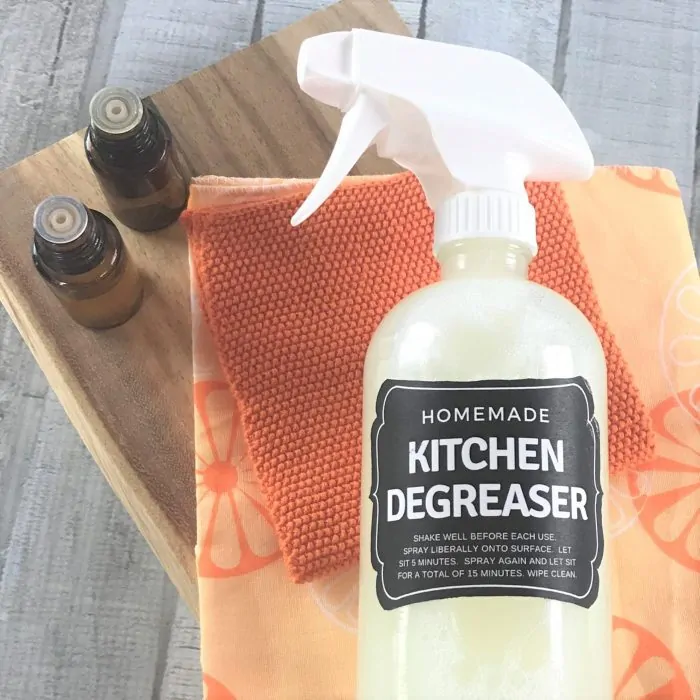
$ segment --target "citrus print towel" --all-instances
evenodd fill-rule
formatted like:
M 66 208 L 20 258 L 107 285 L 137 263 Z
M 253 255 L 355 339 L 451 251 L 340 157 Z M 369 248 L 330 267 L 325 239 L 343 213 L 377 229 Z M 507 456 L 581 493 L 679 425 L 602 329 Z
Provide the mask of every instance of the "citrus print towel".
M 589 183 L 565 185 L 565 193 L 602 310 L 649 406 L 657 443 L 656 458 L 612 477 L 607 500 L 610 518 L 610 551 L 614 572 L 614 635 L 615 692 L 617 700 L 692 700 L 700 697 L 700 363 L 700 284 L 678 189 L 670 172 L 635 167 L 599 170 Z M 198 544 L 197 548 L 205 699 L 211 700 L 284 699 L 348 699 L 354 697 L 355 631 L 357 610 L 357 572 L 355 567 L 306 585 L 291 584 L 283 564 L 273 525 L 247 454 L 238 410 L 220 366 L 204 318 L 193 273 L 194 397 L 195 404 Z M 205 177 L 194 184 L 190 209 L 219 205 L 231 206 L 294 191 L 300 184 L 281 181 L 233 181 Z

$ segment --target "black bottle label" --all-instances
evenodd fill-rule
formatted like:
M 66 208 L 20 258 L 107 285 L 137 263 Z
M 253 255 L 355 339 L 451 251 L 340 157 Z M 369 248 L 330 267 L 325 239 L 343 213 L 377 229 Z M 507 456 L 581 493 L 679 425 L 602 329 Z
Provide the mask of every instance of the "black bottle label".
M 378 395 L 376 419 L 372 431 L 372 563 L 377 575 L 377 596 L 382 607 L 387 610 L 422 601 L 463 596 L 526 596 L 547 598 L 590 607 L 597 599 L 603 547 L 599 430 L 590 389 L 583 377 L 569 379 L 461 382 L 385 381 Z

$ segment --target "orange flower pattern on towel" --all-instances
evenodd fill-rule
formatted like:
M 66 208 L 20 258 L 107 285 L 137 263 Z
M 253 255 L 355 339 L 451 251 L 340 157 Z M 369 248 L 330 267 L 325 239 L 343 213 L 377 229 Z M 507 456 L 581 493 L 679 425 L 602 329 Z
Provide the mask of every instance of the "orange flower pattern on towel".
M 700 415 L 692 400 L 691 391 L 686 391 L 670 397 L 654 408 L 651 414 L 653 424 L 659 440 L 658 449 L 659 455 L 653 460 L 628 474 L 630 491 L 633 495 L 640 522 L 655 544 L 671 558 L 691 570 L 700 572 L 700 425 L 697 421 Z M 651 475 L 653 481 L 650 486 L 646 481 L 642 492 L 639 480 Z
M 350 631 L 356 630 L 357 625 L 359 583 L 359 565 L 357 564 L 344 570 L 327 575 L 309 584 L 315 602 L 328 618 L 341 627 Z
M 636 166 L 620 166 L 614 168 L 615 174 L 622 179 L 636 187 L 663 194 L 674 196 L 680 198 L 681 194 L 673 177 L 670 172 L 650 167 Z M 667 181 L 670 180 L 672 184 Z
M 638 511 L 644 499 L 650 492 L 653 481 L 653 472 L 649 471 L 629 468 L 626 473 L 619 475 L 611 475 L 607 495 L 608 523 L 608 533 L 610 540 L 619 537 L 638 523 Z
M 665 298 L 662 311 L 659 338 L 661 357 L 661 367 L 669 389 L 687 413 L 696 423 L 700 424 L 700 278 L 697 265 L 694 261 L 677 277 Z M 688 392 L 682 399 L 678 393 L 684 390 Z
M 236 700 L 235 696 L 221 683 L 208 674 L 203 674 L 204 690 L 204 696 L 203 700 Z
M 615 700 L 693 700 L 691 688 L 680 665 L 666 645 L 645 628 L 621 617 L 613 617 L 613 652 L 616 659 L 628 662 L 617 664 L 617 676 L 615 680 Z
M 218 578 L 243 575 L 256 571 L 279 558 L 280 552 L 272 521 L 268 513 L 248 459 L 237 410 L 226 383 L 218 380 L 203 380 L 194 384 L 195 428 L 198 435 L 196 457 L 197 503 L 200 510 L 206 512 L 205 524 L 200 532 L 197 563 L 199 576 Z M 222 542 L 222 537 L 216 538 L 217 530 L 220 534 L 223 527 L 232 534 Z

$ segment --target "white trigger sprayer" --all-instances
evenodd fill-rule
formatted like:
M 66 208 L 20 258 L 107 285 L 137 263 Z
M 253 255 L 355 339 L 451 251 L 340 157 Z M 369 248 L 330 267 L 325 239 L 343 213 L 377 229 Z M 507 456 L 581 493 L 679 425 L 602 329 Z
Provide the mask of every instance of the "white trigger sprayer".
M 583 133 L 559 95 L 538 73 L 516 59 L 500 53 L 357 29 L 316 36 L 303 42 L 298 59 L 298 81 L 303 91 L 321 102 L 341 109 L 345 114 L 333 152 L 316 186 L 292 219 L 292 225 L 301 224 L 321 206 L 370 146 L 375 143 L 379 155 L 415 172 L 435 213 L 435 248 L 461 238 L 495 236 L 516 239 L 536 252 L 535 215 L 524 190 L 525 180 L 553 181 L 587 179 L 593 174 L 593 158 Z

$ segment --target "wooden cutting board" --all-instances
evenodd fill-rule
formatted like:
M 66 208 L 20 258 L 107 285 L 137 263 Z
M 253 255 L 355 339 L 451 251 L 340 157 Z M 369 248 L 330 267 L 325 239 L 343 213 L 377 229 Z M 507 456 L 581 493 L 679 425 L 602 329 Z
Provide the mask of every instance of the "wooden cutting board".
M 138 234 L 119 226 L 146 279 L 146 301 L 137 315 L 121 328 L 99 332 L 86 330 L 71 321 L 33 268 L 30 253 L 32 211 L 49 194 L 67 194 L 79 198 L 89 206 L 110 214 L 83 154 L 81 131 L 0 173 L 0 297 L 104 475 L 137 524 L 189 606 L 197 611 L 197 594 L 194 555 L 196 535 L 191 376 L 191 332 L 187 241 L 179 224 L 153 234 Z M 317 33 L 360 27 L 407 34 L 406 28 L 387 0 L 344 0 L 154 95 L 154 100 L 169 123 L 194 174 L 307 177 L 319 175 L 327 159 L 339 125 L 338 113 L 320 107 L 300 92 L 296 83 L 296 58 L 301 41 Z M 362 159 L 356 173 L 389 172 L 388 164 L 371 155 Z

